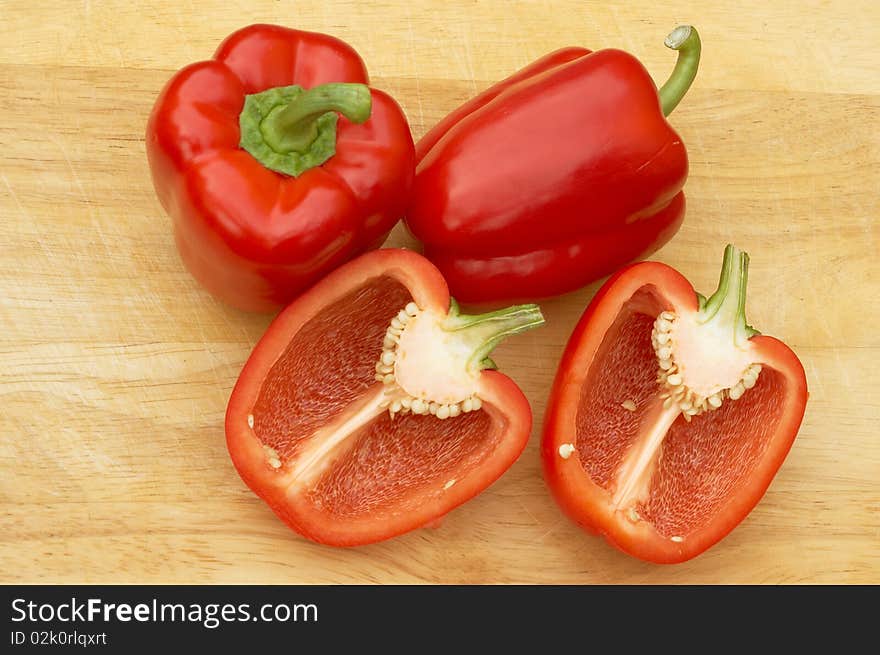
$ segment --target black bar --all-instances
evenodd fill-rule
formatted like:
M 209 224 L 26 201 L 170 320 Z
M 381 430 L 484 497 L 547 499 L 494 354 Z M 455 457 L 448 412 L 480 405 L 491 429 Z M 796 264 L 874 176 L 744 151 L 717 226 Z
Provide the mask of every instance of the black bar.
M 754 630 L 789 631 L 789 644 L 808 634 L 815 647 L 820 632 L 834 633 L 838 647 L 871 625 L 878 606 L 877 586 L 819 587 L 796 586 L 776 587 L 719 586 L 715 587 L 603 586 L 587 587 L 501 586 L 80 586 L 1 586 L 7 632 L 0 636 L 0 652 L 16 653 L 26 649 L 99 648 L 115 652 L 137 652 L 146 647 L 172 649 L 196 642 L 200 650 L 219 647 L 223 653 L 241 647 L 243 653 L 255 652 L 254 643 L 301 648 L 307 645 L 325 646 L 322 653 L 339 652 L 325 647 L 353 640 L 360 646 L 387 646 L 402 635 L 422 634 L 432 648 L 462 646 L 461 638 L 477 634 L 497 645 L 519 643 L 527 635 L 553 640 L 580 635 L 584 653 L 594 649 L 596 635 L 627 635 L 625 653 L 642 637 L 660 638 L 657 647 L 690 640 L 697 631 L 709 630 L 718 639 L 713 646 L 728 645 Z

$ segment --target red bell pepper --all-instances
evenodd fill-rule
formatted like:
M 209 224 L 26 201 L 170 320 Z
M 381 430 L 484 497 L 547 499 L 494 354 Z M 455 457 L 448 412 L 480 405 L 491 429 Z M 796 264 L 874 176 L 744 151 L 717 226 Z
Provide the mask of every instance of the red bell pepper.
M 177 246 L 188 269 L 212 294 L 242 309 L 269 311 L 288 302 L 329 271 L 362 252 L 378 247 L 404 212 L 414 173 L 414 148 L 406 119 L 397 103 L 385 93 L 368 87 L 368 75 L 362 60 L 350 46 L 330 36 L 269 25 L 253 25 L 233 33 L 220 46 L 213 59 L 186 66 L 170 80 L 155 103 L 146 131 L 147 152 L 158 199 L 172 218 Z
M 550 296 L 577 288 L 659 248 L 675 234 L 683 219 L 685 203 L 682 191 L 689 167 L 682 140 L 664 118 L 677 104 L 696 76 L 700 50 L 698 33 L 691 27 L 680 27 L 667 37 L 666 45 L 680 52 L 675 71 L 659 92 L 642 64 L 630 54 L 611 49 L 594 52 L 578 47 L 556 51 L 487 90 L 446 117 L 416 145 L 417 173 L 406 225 L 424 244 L 424 252 L 445 275 L 453 294 L 464 302 Z
M 544 323 L 537 305 L 518 306 L 478 316 L 460 315 L 438 270 L 420 255 L 407 250 L 381 249 L 349 262 L 324 278 L 279 314 L 254 349 L 235 386 L 225 415 L 228 450 L 242 478 L 292 529 L 317 542 L 345 547 L 383 540 L 421 526 L 435 524 L 440 517 L 486 488 L 515 461 L 529 440 L 532 413 L 523 394 L 509 378 L 496 371 L 488 355 L 502 338 Z
M 698 555 L 730 532 L 759 502 L 790 449 L 803 418 L 808 394 L 804 369 L 795 354 L 780 340 L 760 335 L 745 322 L 745 302 L 748 256 L 728 245 L 718 290 L 708 299 L 698 295 L 684 277 L 663 263 L 645 262 L 627 267 L 608 280 L 588 307 L 570 339 L 557 372 L 547 412 L 542 447 L 545 476 L 554 495 L 565 512 L 587 530 L 600 533 L 617 548 L 642 559 L 664 563 L 680 562 Z

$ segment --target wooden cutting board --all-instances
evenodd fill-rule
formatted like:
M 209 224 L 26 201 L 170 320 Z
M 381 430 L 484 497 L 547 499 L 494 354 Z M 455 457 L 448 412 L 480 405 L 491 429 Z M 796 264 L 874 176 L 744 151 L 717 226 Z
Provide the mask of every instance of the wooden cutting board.
M 380 3 L 314 1 L 266 2 L 43 3 L 5 0 L 0 11 L 0 399 L 0 582 L 463 583 L 703 583 L 880 582 L 880 381 L 878 205 L 880 158 L 880 5 L 874 2 L 773 3 L 683 2 L 501 2 L 384 0 Z M 703 291 L 714 289 L 724 243 L 733 242 L 751 253 L 749 318 L 755 326 L 790 343 L 805 365 L 812 394 L 799 438 L 761 504 L 729 537 L 704 555 L 680 566 L 654 566 L 626 557 L 568 523 L 552 502 L 540 477 L 537 428 L 523 457 L 489 490 L 448 516 L 441 529 L 418 531 L 378 545 L 346 550 L 318 546 L 294 536 L 239 480 L 225 449 L 222 415 L 237 374 L 270 318 L 234 311 L 205 294 L 183 268 L 149 179 L 142 132 L 158 90 L 177 68 L 211 55 L 222 37 L 251 22 L 274 22 L 338 35 L 362 52 L 377 86 L 393 94 L 406 110 L 416 138 L 464 99 L 548 51 L 567 45 L 625 48 L 640 57 L 657 80 L 665 79 L 675 60 L 662 37 L 682 20 L 699 26 L 705 54 L 696 85 L 670 119 L 689 147 L 688 216 L 678 236 L 654 257 L 677 267 Z M 524 388 L 540 426 L 552 375 L 569 333 L 598 285 L 543 303 L 547 327 L 510 340 L 497 350 L 498 364 Z M 387 245 L 414 245 L 398 227 Z

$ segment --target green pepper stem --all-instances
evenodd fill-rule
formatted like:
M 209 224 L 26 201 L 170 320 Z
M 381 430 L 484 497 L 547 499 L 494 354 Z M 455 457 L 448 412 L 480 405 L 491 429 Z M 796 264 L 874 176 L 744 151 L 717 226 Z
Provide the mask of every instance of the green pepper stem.
M 459 315 L 457 303 L 453 300 L 449 316 L 444 325 L 444 329 L 461 337 L 473 350 L 467 366 L 478 369 L 495 368 L 494 364 L 488 356 L 501 341 L 506 337 L 542 326 L 545 320 L 538 305 L 532 304 L 518 305 L 479 315 Z
M 367 85 L 352 83 L 330 83 L 314 87 L 304 92 L 289 104 L 276 106 L 263 120 L 260 127 L 265 143 L 277 153 L 306 152 L 318 135 L 318 118 L 331 111 L 339 112 L 354 123 L 363 123 L 369 118 L 371 111 L 371 94 Z
M 747 324 L 745 314 L 746 292 L 748 276 L 749 255 L 729 243 L 725 248 L 721 273 L 717 290 L 708 299 L 701 303 L 699 321 L 703 324 L 716 323 L 724 329 L 733 329 L 734 344 L 742 346 L 750 337 L 760 333 Z
M 666 38 L 663 44 L 672 49 L 678 51 L 678 58 L 673 71 L 666 83 L 658 90 L 663 114 L 667 116 L 674 110 L 690 87 L 696 76 L 699 64 L 701 52 L 701 41 L 696 29 L 688 24 L 676 27 Z

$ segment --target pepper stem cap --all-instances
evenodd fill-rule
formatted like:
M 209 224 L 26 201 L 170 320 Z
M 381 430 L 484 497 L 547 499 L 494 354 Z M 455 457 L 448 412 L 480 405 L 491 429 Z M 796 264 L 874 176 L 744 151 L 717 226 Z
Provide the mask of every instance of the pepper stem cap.
M 306 90 L 297 85 L 271 88 L 259 93 L 247 95 L 239 120 L 241 134 L 240 145 L 266 167 L 272 170 L 292 176 L 297 176 L 329 160 L 336 152 L 337 123 L 340 113 L 353 123 L 362 123 L 369 119 L 372 107 L 370 88 L 363 84 L 351 83 L 329 83 Z

